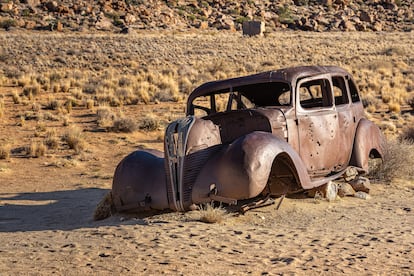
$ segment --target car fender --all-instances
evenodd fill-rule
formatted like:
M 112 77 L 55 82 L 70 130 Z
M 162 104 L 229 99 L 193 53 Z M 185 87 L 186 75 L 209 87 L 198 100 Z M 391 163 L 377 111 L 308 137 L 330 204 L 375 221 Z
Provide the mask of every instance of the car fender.
M 295 178 L 305 187 L 310 185 L 310 179 L 303 162 L 299 156 L 286 141 L 267 132 L 255 131 L 239 138 L 229 145 L 223 145 L 223 149 L 209 159 L 202 169 L 194 184 L 192 193 L 193 203 L 200 203 L 211 201 L 209 197 L 213 186 L 217 196 L 239 200 L 248 199 L 258 196 L 266 187 L 272 168 L 275 159 L 282 155 L 290 159 L 294 169 Z
M 360 169 L 364 172 L 368 172 L 368 161 L 371 154 L 376 158 L 382 158 L 383 156 L 385 141 L 385 139 L 379 128 L 372 122 L 364 118 L 359 122 L 355 135 L 350 165 L 356 167 Z
M 163 152 L 156 150 L 137 150 L 128 155 L 120 162 L 115 170 L 112 187 L 112 198 L 114 206 L 117 211 L 142 210 L 146 210 L 153 209 L 160 210 L 169 209 L 166 185 L 166 179 Z

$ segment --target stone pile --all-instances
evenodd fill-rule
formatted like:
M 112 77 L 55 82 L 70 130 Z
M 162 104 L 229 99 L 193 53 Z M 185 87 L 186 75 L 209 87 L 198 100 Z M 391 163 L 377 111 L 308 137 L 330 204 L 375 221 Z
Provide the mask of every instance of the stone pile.
M 68 0 L 55 1 L 41 0 L 11 0 L 0 4 L 0 27 L 7 29 L 20 28 L 42 30 L 71 31 L 93 30 L 110 31 L 119 31 L 127 29 L 175 29 L 180 30 L 190 28 L 236 30 L 241 30 L 243 22 L 252 20 L 265 22 L 267 31 L 286 29 L 313 31 L 412 31 L 414 23 L 414 1 L 410 0 L 284 0 L 277 1 L 269 0 L 260 1 L 256 0 L 247 1 L 243 0 L 236 1 L 222 0 L 167 0 L 163 1 L 153 0 L 126 0 L 122 1 L 110 0 L 89 1 L 83 0 L 78 1 Z

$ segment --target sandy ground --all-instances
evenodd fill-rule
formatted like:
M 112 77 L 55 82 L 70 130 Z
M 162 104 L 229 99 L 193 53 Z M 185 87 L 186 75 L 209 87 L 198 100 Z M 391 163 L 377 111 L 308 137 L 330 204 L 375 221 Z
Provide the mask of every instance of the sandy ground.
M 198 221 L 200 215 L 198 211 L 155 215 L 144 218 L 127 217 L 118 215 L 99 222 L 92 221 L 92 216 L 95 206 L 110 188 L 110 180 L 83 172 L 84 168 L 61 169 L 41 164 L 35 159 L 23 159 L 18 162 L 9 163 L 9 169 L 1 171 L 0 202 L 0 275 L 33 274 L 62 274 L 69 275 L 92 274 L 178 275 L 182 274 L 221 275 L 240 274 L 263 275 L 288 274 L 355 274 L 412 275 L 414 268 L 414 197 L 414 183 L 399 181 L 392 184 L 373 184 L 370 200 L 349 197 L 331 202 L 309 198 L 286 198 L 278 211 L 275 205 L 250 211 L 243 215 L 231 213 L 221 223 L 209 224 Z

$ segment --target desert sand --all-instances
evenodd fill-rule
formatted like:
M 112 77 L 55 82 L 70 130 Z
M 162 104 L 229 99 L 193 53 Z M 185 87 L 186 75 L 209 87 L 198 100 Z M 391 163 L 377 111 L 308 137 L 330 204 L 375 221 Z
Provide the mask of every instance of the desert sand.
M 93 221 L 92 216 L 96 204 L 110 188 L 108 181 L 97 180 L 92 177 L 73 174 L 53 174 L 54 168 L 39 167 L 16 179 L 13 174 L 2 175 L 1 197 L 0 218 L 0 236 L 1 240 L 0 271 L 2 275 L 53 274 L 73 275 L 90 274 L 102 275 L 115 274 L 153 275 L 191 275 L 195 273 L 202 275 L 275 275 L 282 274 L 315 275 L 349 274 L 362 275 L 410 275 L 414 269 L 414 215 L 413 182 L 396 182 L 392 184 L 373 184 L 370 200 L 347 197 L 330 202 L 311 198 L 286 198 L 278 211 L 275 205 L 249 211 L 244 216 L 234 212 L 228 214 L 221 223 L 209 224 L 199 221 L 199 211 L 142 216 L 118 214 L 99 222 Z

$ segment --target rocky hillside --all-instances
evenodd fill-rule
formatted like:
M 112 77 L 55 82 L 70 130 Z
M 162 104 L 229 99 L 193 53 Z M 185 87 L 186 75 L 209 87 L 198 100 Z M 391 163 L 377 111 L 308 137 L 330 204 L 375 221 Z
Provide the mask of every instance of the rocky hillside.
M 250 20 L 258 20 L 265 21 L 267 30 L 289 29 L 311 31 L 414 31 L 414 1 L 410 0 L 282 0 L 278 1 L 270 0 L 239 0 L 235 1 L 221 0 L 127 0 L 120 1 L 110 0 L 87 1 L 83 0 L 78 1 L 66 0 L 57 1 L 37 0 L 0 0 L 0 27 L 9 30 L 20 28 L 33 30 L 80 31 L 91 31 L 96 30 L 118 32 L 122 31 L 126 32 L 136 29 L 164 29 L 181 30 L 189 28 L 239 30 L 243 21 Z

